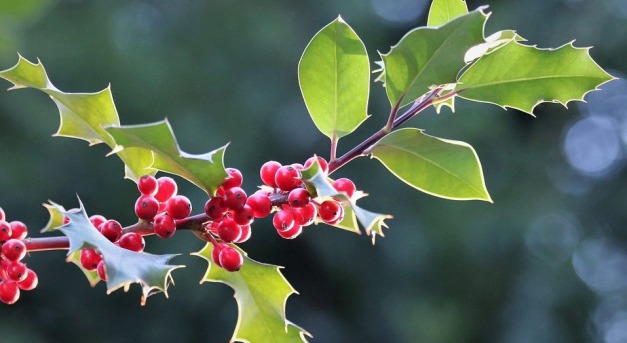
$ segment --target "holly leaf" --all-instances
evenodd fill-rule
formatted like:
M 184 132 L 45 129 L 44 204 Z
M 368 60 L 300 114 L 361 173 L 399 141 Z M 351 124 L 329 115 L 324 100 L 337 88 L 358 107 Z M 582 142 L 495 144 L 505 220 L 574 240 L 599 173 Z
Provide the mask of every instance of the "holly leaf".
M 433 0 L 430 7 L 428 15 L 427 25 L 432 27 L 439 26 L 445 24 L 454 19 L 460 16 L 468 13 L 468 9 L 465 0 Z
M 409 104 L 428 91 L 431 86 L 455 83 L 459 72 L 465 65 L 464 56 L 467 50 L 473 46 L 484 42 L 483 31 L 487 16 L 481 8 L 470 13 L 461 16 L 439 27 L 420 27 L 409 32 L 386 54 L 381 55 L 383 63 L 382 73 L 377 79 L 383 81 L 389 101 L 393 107 L 397 105 L 403 106 Z
M 251 259 L 240 249 L 234 246 L 243 255 L 244 263 L 238 272 L 229 272 L 215 265 L 212 260 L 213 244 L 207 243 L 203 249 L 196 253 L 191 254 L 204 258 L 209 263 L 208 270 L 200 282 L 218 282 L 226 284 L 233 289 L 238 308 L 238 321 L 231 341 L 252 342 L 306 342 L 306 336 L 312 336 L 286 319 L 285 306 L 288 297 L 293 293 L 297 293 L 287 281 L 280 271 L 281 267 L 260 263 Z
M 19 56 L 18 63 L 11 68 L 0 72 L 0 77 L 14 84 L 10 89 L 31 88 L 39 90 L 49 95 L 57 106 L 60 116 L 60 125 L 54 136 L 60 136 L 80 139 L 86 141 L 91 145 L 105 143 L 111 147 L 115 148 L 115 140 L 102 128 L 106 126 L 116 126 L 120 124 L 118 114 L 113 101 L 110 86 L 96 93 L 68 93 L 58 90 L 49 79 L 43 66 L 39 61 L 35 64 Z M 153 160 L 148 158 L 139 159 L 131 152 L 120 152 L 118 155 L 127 167 L 126 176 L 135 180 L 141 175 L 155 173 L 148 168 Z
M 570 43 L 556 49 L 541 49 L 534 46 L 523 45 L 518 40 L 511 40 L 506 44 L 482 56 L 463 73 L 459 79 L 461 85 L 458 89 L 460 96 L 469 100 L 496 104 L 504 108 L 510 107 L 533 115 L 533 109 L 542 102 L 550 102 L 559 103 L 565 106 L 569 101 L 583 101 L 583 97 L 589 92 L 597 89 L 601 84 L 615 79 L 593 61 L 589 54 L 589 48 L 576 48 Z
M 226 146 L 217 149 L 204 154 L 189 154 L 180 149 L 170 125 L 167 119 L 162 121 L 148 124 L 112 127 L 105 129 L 115 139 L 117 146 L 114 150 L 133 148 L 150 152 L 153 159 L 151 168 L 181 176 L 212 196 L 228 175 L 224 169 L 223 157 Z
M 467 143 L 439 138 L 424 134 L 423 130 L 412 128 L 405 128 L 393 132 L 377 142 L 372 150 L 372 156 L 376 158 L 393 174 L 401 180 L 411 186 L 428 194 L 452 200 L 481 200 L 492 202 L 485 185 L 481 165 L 474 149 Z
M 121 248 L 112 243 L 98 232 L 96 228 L 92 225 L 79 198 L 80 208 L 76 211 L 65 211 L 62 207 L 52 203 L 48 205 L 63 216 L 69 218 L 69 223 L 63 225 L 56 228 L 68 237 L 69 243 L 68 261 L 74 262 L 80 266 L 77 253 L 84 248 L 95 248 L 103 255 L 107 272 L 107 290 L 108 294 L 122 287 L 127 288 L 133 283 L 139 283 L 143 291 L 142 306 L 147 297 L 158 292 L 162 292 L 167 296 L 167 289 L 171 280 L 171 272 L 175 269 L 185 267 L 180 265 L 168 265 L 169 260 L 177 255 L 156 255 L 145 253 L 139 253 Z M 93 274 L 86 272 L 81 266 L 92 286 L 96 283 Z
M 369 94 L 370 76 L 369 60 L 366 49 L 363 43 L 354 31 L 342 18 L 339 17 L 319 31 L 308 44 L 301 58 L 298 68 L 299 83 L 304 100 L 311 117 L 318 129 L 332 140 L 336 140 L 354 131 L 367 117 L 367 107 Z

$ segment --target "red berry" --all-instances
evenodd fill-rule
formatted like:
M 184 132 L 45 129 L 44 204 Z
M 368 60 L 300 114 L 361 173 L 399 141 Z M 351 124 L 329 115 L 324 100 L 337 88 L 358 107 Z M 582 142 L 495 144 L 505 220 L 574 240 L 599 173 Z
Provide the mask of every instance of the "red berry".
M 157 180 L 154 176 L 150 175 L 144 175 L 138 179 L 137 185 L 138 189 L 142 195 L 147 195 L 154 196 L 157 192 L 158 188 L 158 184 Z
M 98 227 L 98 231 L 105 237 L 110 241 L 113 242 L 117 241 L 120 237 L 122 233 L 122 227 L 120 223 L 115 220 L 111 219 L 107 220 Z
M 327 161 L 323 158 L 319 156 L 311 156 L 305 163 L 303 167 L 308 168 L 314 163 L 315 159 L 317 159 L 323 173 L 326 174 L 328 173 L 328 165 Z
M 315 218 L 317 214 L 317 208 L 314 204 L 310 202 L 310 203 L 303 207 L 299 208 L 292 207 L 291 209 L 295 222 L 295 224 L 303 226 L 307 226 L 313 223 Z
M 256 193 L 247 198 L 247 205 L 253 210 L 253 215 L 257 218 L 263 218 L 267 216 L 271 213 L 272 207 L 272 202 L 268 196 L 260 193 Z
M 121 236 L 117 242 L 121 248 L 137 252 L 142 252 L 145 246 L 145 242 L 143 238 L 140 234 L 134 232 L 130 232 Z
M 288 239 L 293 239 L 300 235 L 302 232 L 303 227 L 300 225 L 294 225 L 291 229 L 284 231 L 277 231 L 279 235 L 283 238 Z
M 207 216 L 214 220 L 218 220 L 223 217 L 227 209 L 222 198 L 220 197 L 215 197 L 210 199 L 206 202 L 204 210 Z
M 173 218 L 170 215 L 164 214 L 156 217 L 153 224 L 154 233 L 158 236 L 165 239 L 172 237 L 176 230 L 176 224 Z
M 107 220 L 104 216 L 96 214 L 89 217 L 89 219 L 92 225 L 97 228 L 103 223 Z
M 254 218 L 254 216 L 252 208 L 248 205 L 244 205 L 243 207 L 237 210 L 233 213 L 232 217 L 237 224 L 240 225 L 249 225 L 253 222 Z
M 226 270 L 232 272 L 238 271 L 241 267 L 243 263 L 243 259 L 240 253 L 232 247 L 227 246 L 219 252 L 219 257 L 220 265 Z
M 230 218 L 225 218 L 218 224 L 218 235 L 220 239 L 226 242 L 232 242 L 236 240 L 240 237 L 242 231 L 240 226 L 234 220 Z
M 185 196 L 181 195 L 177 195 L 168 200 L 167 204 L 167 208 L 166 210 L 169 216 L 170 216 L 174 219 L 183 219 L 187 217 L 191 214 L 192 210 L 192 206 L 190 200 Z
M 260 171 L 260 175 L 262 182 L 268 186 L 272 187 L 276 187 L 275 179 L 275 175 L 278 169 L 282 167 L 280 163 L 276 161 L 268 161 L 262 165 Z
M 4 211 L 1 207 L 0 209 L 0 220 L 6 220 L 6 216 Z
M 293 215 L 290 210 L 286 209 L 282 209 L 276 213 L 273 217 L 273 224 L 277 231 L 286 231 L 292 228 L 295 223 Z
M 288 202 L 290 206 L 295 207 L 297 208 L 306 206 L 310 201 L 311 197 L 311 196 L 307 190 L 302 188 L 297 188 L 292 190 L 291 190 L 288 196 Z
M 38 278 L 36 273 L 32 270 L 31 269 L 27 269 L 27 274 L 25 279 L 24 280 L 17 283 L 18 287 L 23 290 L 28 291 L 33 289 L 37 287 L 38 282 Z
M 247 241 L 251 236 L 251 229 L 250 225 L 240 225 L 241 231 L 241 233 L 237 240 L 234 241 L 234 243 L 242 243 Z
M 243 182 L 243 177 L 241 173 L 238 169 L 234 168 L 226 168 L 226 172 L 228 173 L 228 176 L 222 184 L 221 187 L 225 190 L 234 187 L 241 187 L 241 186 Z
M 98 265 L 96 270 L 99 277 L 102 281 L 107 281 L 106 266 L 104 260 L 101 260 Z
M 17 239 L 19 240 L 24 239 L 27 235 L 27 227 L 23 222 L 19 221 L 12 221 L 11 223 L 10 221 L 11 231 L 11 238 Z
M 247 196 L 245 192 L 242 188 L 238 187 L 233 187 L 226 190 L 223 197 L 225 206 L 233 210 L 237 210 L 241 208 L 246 204 Z
M 340 178 L 336 180 L 335 180 L 332 185 L 338 192 L 344 193 L 350 198 L 352 197 L 356 189 L 355 185 L 350 179 L 346 178 Z
M 222 250 L 227 247 L 228 247 L 228 245 L 224 243 L 218 243 L 218 244 L 214 246 L 214 248 L 212 252 L 212 258 L 215 264 L 216 264 L 221 267 L 221 264 L 219 260 L 219 255 Z
M 93 249 L 91 248 L 85 248 L 81 250 L 80 257 L 80 262 L 82 267 L 87 270 L 91 271 L 97 269 L 98 263 L 102 260 L 102 256 Z
M 343 210 L 341 204 L 336 201 L 332 200 L 326 200 L 319 206 L 319 210 L 318 214 L 322 220 L 326 223 L 332 223 L 343 215 Z
M 158 187 L 157 193 L 155 194 L 155 198 L 160 202 L 165 202 L 175 195 L 176 195 L 177 191 L 177 185 L 175 181 L 169 177 L 165 176 L 157 179 Z
M 20 240 L 14 239 L 10 239 L 4 243 L 1 250 L 3 255 L 6 260 L 11 261 L 20 261 L 26 254 L 26 247 L 24 242 Z
M 15 282 L 5 280 L 5 281 L 0 282 L 0 301 L 6 304 L 14 304 L 19 298 L 20 294 L 20 290 Z
M 158 212 L 159 210 L 159 203 L 155 197 L 146 195 L 141 195 L 137 200 L 134 208 L 136 216 L 141 219 L 148 221 L 152 221 Z
M 6 269 L 6 274 L 8 278 L 8 280 L 12 281 L 17 282 L 23 281 L 26 278 L 27 274 L 27 266 L 23 263 L 16 261 L 17 262 L 12 262 L 7 265 L 5 271 Z
M 281 190 L 286 191 L 290 191 L 298 187 L 302 184 L 300 171 L 292 166 L 283 166 L 277 170 L 275 176 L 275 183 Z
M 4 220 L 0 220 L 0 241 L 5 241 L 11 238 L 12 234 L 11 225 L 7 222 Z

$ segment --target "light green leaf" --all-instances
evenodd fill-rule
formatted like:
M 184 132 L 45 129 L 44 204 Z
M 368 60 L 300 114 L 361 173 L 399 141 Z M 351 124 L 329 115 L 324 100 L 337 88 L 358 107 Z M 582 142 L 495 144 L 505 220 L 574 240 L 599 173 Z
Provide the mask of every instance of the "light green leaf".
M 504 31 L 499 31 L 491 35 L 485 39 L 485 43 L 482 43 L 473 47 L 466 52 L 464 59 L 466 63 L 470 63 L 476 60 L 484 55 L 489 53 L 512 41 L 523 42 L 527 40 L 525 39 L 512 30 L 502 30 Z
M 546 102 L 560 103 L 565 106 L 570 101 L 583 100 L 584 95 L 604 83 L 614 79 L 593 61 L 589 54 L 589 48 L 576 48 L 571 43 L 556 49 L 540 49 L 533 46 L 522 45 L 517 40 L 512 40 L 499 48 L 483 56 L 468 68 L 460 77 L 461 85 L 458 89 L 460 96 L 469 100 L 491 103 L 504 107 L 514 108 L 530 114 L 539 103 Z
M 338 139 L 354 131 L 367 117 L 367 109 L 370 81 L 370 70 L 368 57 L 364 44 L 350 26 L 339 17 L 319 31 L 312 39 L 306 48 L 300 60 L 298 68 L 299 84 L 308 110 L 314 123 L 323 134 L 334 140 Z
M 151 152 L 154 160 L 151 168 L 178 175 L 188 180 L 212 196 L 227 176 L 223 162 L 223 157 L 226 146 L 217 149 L 204 154 L 193 155 L 181 151 L 168 121 L 164 120 L 159 122 L 148 124 L 112 127 L 105 129 L 115 140 L 118 145 L 116 149 L 138 148 L 139 152 L 144 151 Z
M 445 24 L 454 19 L 460 16 L 468 13 L 468 9 L 465 0 L 433 0 L 431 4 L 428 16 L 427 25 L 432 27 L 439 26 Z
M 212 260 L 213 245 L 208 242 L 201 251 L 192 254 L 204 258 L 209 263 L 208 270 L 200 282 L 219 282 L 230 286 L 235 292 L 234 296 L 238 306 L 238 321 L 231 341 L 254 342 L 307 342 L 305 336 L 311 336 L 307 332 L 296 326 L 286 319 L 285 306 L 288 297 L 296 292 L 281 273 L 278 266 L 260 263 L 251 259 L 240 249 L 235 246 L 245 258 L 243 264 L 238 272 L 229 272 L 215 265 Z
M 171 279 L 171 272 L 175 269 L 184 267 L 179 265 L 169 265 L 168 260 L 177 255 L 156 255 L 145 253 L 139 253 L 121 248 L 112 243 L 101 234 L 97 230 L 91 223 L 81 203 L 78 211 L 65 211 L 61 206 L 51 203 L 50 205 L 60 214 L 69 218 L 69 223 L 56 228 L 64 233 L 69 238 L 69 245 L 68 260 L 76 263 L 77 256 L 74 254 L 84 248 L 95 248 L 101 253 L 105 262 L 108 277 L 107 286 L 107 294 L 123 287 L 127 288 L 133 283 L 140 283 L 143 292 L 142 305 L 147 297 L 157 292 L 162 292 L 167 296 L 167 289 Z M 85 273 L 91 284 L 96 283 L 92 275 Z
M 14 84 L 11 89 L 30 88 L 37 89 L 49 95 L 58 107 L 60 118 L 60 126 L 54 135 L 75 138 L 87 141 L 90 145 L 104 143 L 114 149 L 115 143 L 112 137 L 104 131 L 103 126 L 116 126 L 120 124 L 118 115 L 111 94 L 109 86 L 100 92 L 92 93 L 66 93 L 59 90 L 50 81 L 42 64 L 38 62 L 37 64 L 32 63 L 19 55 L 18 63 L 14 67 L 0 72 L 0 76 Z M 126 176 L 135 180 L 141 175 L 154 173 L 154 170 L 150 170 L 147 158 L 138 160 L 134 156 L 121 151 L 118 155 L 126 165 L 128 169 Z
M 421 130 L 413 128 L 405 128 L 393 132 L 377 142 L 371 154 L 383 163 L 390 172 L 409 185 L 428 194 L 452 200 L 483 200 L 492 202 L 485 185 L 482 169 L 477 155 L 473 148 L 467 143 L 438 138 L 424 134 Z
M 464 56 L 467 50 L 473 46 L 484 42 L 483 31 L 487 16 L 479 9 L 457 18 L 440 27 L 422 27 L 412 30 L 403 37 L 398 44 L 392 47 L 389 53 L 381 55 L 384 65 L 382 73 L 378 78 L 384 82 L 388 99 L 393 107 L 398 103 L 402 106 L 410 103 L 428 91 L 431 86 L 455 83 L 459 72 L 465 65 Z

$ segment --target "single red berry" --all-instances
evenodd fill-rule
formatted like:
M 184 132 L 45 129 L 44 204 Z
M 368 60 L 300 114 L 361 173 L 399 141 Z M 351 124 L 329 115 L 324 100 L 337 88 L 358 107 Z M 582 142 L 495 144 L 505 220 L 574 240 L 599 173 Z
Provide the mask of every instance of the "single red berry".
M 356 189 L 355 185 L 350 179 L 346 178 L 338 178 L 340 179 L 335 180 L 332 185 L 338 192 L 344 193 L 350 198 L 352 197 Z
M 243 178 L 242 174 L 238 169 L 234 168 L 226 168 L 226 173 L 227 171 L 228 176 L 222 184 L 221 187 L 226 190 L 227 189 L 234 187 L 241 187 L 241 186 L 243 182 Z
M 220 252 L 225 248 L 229 246 L 228 245 L 224 243 L 219 243 L 215 245 L 212 251 L 212 259 L 214 263 L 221 267 L 221 265 L 219 260 L 219 256 Z
M 6 269 L 6 273 L 8 280 L 12 281 L 17 282 L 23 281 L 26 278 L 27 274 L 27 267 L 24 263 L 17 261 L 16 262 L 12 262 L 7 265 Z
M 295 223 L 293 215 L 289 209 L 282 209 L 276 213 L 273 217 L 273 224 L 277 231 L 286 231 L 292 228 Z
M 214 235 L 218 235 L 218 228 L 220 221 L 212 221 L 206 225 L 206 228 Z
M 288 202 L 290 206 L 297 208 L 306 206 L 310 202 L 311 196 L 307 190 L 302 188 L 297 188 L 292 190 L 291 190 L 288 196 Z
M 18 287 L 23 290 L 28 291 L 33 289 L 37 287 L 38 281 L 38 277 L 36 273 L 32 270 L 31 269 L 27 269 L 27 274 L 25 279 L 24 280 L 17 283 Z
M 293 239 L 300 235 L 302 233 L 303 227 L 300 225 L 294 225 L 291 229 L 284 231 L 277 231 L 279 235 L 283 238 L 288 239 Z
M 253 211 L 253 215 L 257 218 L 263 218 L 267 216 L 271 213 L 272 207 L 272 202 L 268 196 L 260 193 L 256 193 L 247 198 L 247 204 Z
M 228 245 L 219 252 L 219 257 L 220 265 L 226 270 L 232 272 L 238 271 L 241 267 L 243 263 L 243 259 L 240 253 L 236 250 Z
M 275 178 L 275 183 L 281 190 L 286 191 L 290 191 L 298 187 L 302 184 L 300 171 L 292 166 L 283 166 L 276 171 Z
M 192 212 L 192 208 L 191 201 L 185 196 L 181 195 L 177 195 L 169 199 L 167 203 L 167 207 L 166 212 L 174 219 L 183 219 L 189 216 Z
M 10 221 L 11 231 L 11 238 L 18 239 L 20 240 L 25 238 L 27 235 L 27 227 L 23 222 L 19 221 L 12 221 L 11 223 Z
M 115 220 L 111 219 L 107 220 L 98 227 L 98 231 L 105 237 L 110 241 L 113 242 L 117 241 L 120 237 L 122 233 L 122 227 L 120 223 Z
M 85 248 L 81 250 L 80 257 L 80 262 L 82 267 L 87 270 L 91 271 L 97 269 L 98 263 L 102 260 L 102 256 L 92 248 Z
M 291 209 L 295 222 L 295 224 L 303 226 L 307 226 L 313 223 L 317 214 L 317 208 L 314 203 L 310 203 L 301 208 L 293 207 Z
M 142 252 L 145 246 L 145 242 L 142 236 L 135 232 L 124 233 L 117 242 L 121 248 L 137 252 Z
M 166 202 L 177 193 L 177 185 L 174 179 L 170 177 L 165 176 L 157 179 L 158 187 L 157 193 L 155 194 L 155 198 L 160 202 Z
M 304 166 L 305 168 L 309 168 L 314 162 L 317 158 L 317 160 L 321 168 L 321 171 L 325 174 L 329 173 L 328 172 L 328 165 L 327 161 L 323 158 L 319 156 L 312 156 L 305 162 Z
M 14 304 L 19 298 L 20 294 L 20 290 L 16 283 L 11 281 L 7 280 L 0 282 L 0 301 L 6 304 Z
M 305 168 L 302 164 L 298 163 L 295 163 L 291 164 L 292 167 L 300 171 L 304 170 Z
M 337 224 L 343 220 L 344 218 L 344 208 L 342 207 L 340 207 L 340 214 L 334 221 L 326 222 L 326 224 L 333 225 Z
M 97 268 L 96 268 L 99 278 L 103 281 L 107 281 L 106 266 L 104 260 L 101 260 L 98 264 Z
M 1 207 L 0 209 L 0 220 L 6 220 L 6 216 L 4 211 Z
M 335 221 L 343 215 L 343 210 L 341 204 L 336 201 L 332 200 L 326 200 L 319 206 L 319 210 L 318 214 L 324 223 L 331 223 Z
M 233 213 L 232 217 L 237 224 L 240 225 L 249 225 L 253 222 L 254 218 L 254 214 L 252 208 L 248 205 L 246 204 L 241 208 L 237 210 Z
M 154 233 L 158 236 L 165 239 L 172 237 L 176 230 L 176 224 L 174 219 L 170 215 L 164 214 L 156 217 L 153 224 Z
M 136 216 L 141 219 L 148 221 L 152 221 L 158 212 L 159 210 L 159 203 L 155 197 L 146 195 L 141 195 L 137 200 L 134 208 Z
M 0 241 L 5 241 L 10 239 L 12 235 L 11 225 L 7 221 L 3 220 L 0 220 Z
M 234 220 L 230 218 L 225 218 L 218 224 L 218 235 L 222 241 L 230 243 L 236 240 L 240 237 L 242 231 L 240 226 Z
M 26 253 L 26 248 L 25 243 L 21 240 L 14 239 L 10 239 L 4 243 L 1 250 L 3 255 L 6 260 L 11 261 L 19 261 L 25 257 Z
M 89 217 L 89 219 L 92 225 L 97 228 L 103 223 L 107 220 L 104 216 L 97 214 Z
M 204 210 L 207 216 L 213 220 L 217 220 L 221 219 L 224 215 L 227 209 L 222 198 L 220 197 L 215 197 L 210 199 L 206 202 Z
M 225 206 L 233 210 L 237 210 L 243 207 L 246 203 L 247 195 L 243 189 L 239 187 L 233 187 L 226 190 L 223 197 Z
M 262 182 L 268 186 L 272 187 L 276 187 L 275 179 L 275 175 L 278 169 L 282 167 L 280 163 L 276 161 L 268 161 L 262 165 L 260 171 L 260 175 Z
M 247 241 L 251 236 L 251 229 L 250 225 L 240 225 L 241 231 L 241 233 L 237 240 L 234 241 L 234 243 L 242 243 Z
M 157 180 L 154 176 L 150 175 L 142 175 L 138 180 L 137 185 L 138 189 L 142 195 L 147 195 L 154 196 L 157 192 L 158 188 L 158 184 Z

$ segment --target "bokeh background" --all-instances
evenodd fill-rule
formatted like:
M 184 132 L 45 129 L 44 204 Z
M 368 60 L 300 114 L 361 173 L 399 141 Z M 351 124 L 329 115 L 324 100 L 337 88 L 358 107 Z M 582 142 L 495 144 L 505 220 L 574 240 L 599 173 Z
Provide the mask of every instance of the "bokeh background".
M 568 109 L 552 103 L 537 107 L 535 117 L 489 105 L 458 101 L 456 113 L 427 111 L 409 123 L 432 134 L 471 143 L 479 154 L 494 203 L 448 201 L 419 193 L 392 177 L 376 160 L 357 159 L 336 173 L 350 178 L 371 195 L 362 202 L 366 208 L 395 215 L 385 236 L 372 246 L 369 238 L 320 225 L 309 229 L 294 242 L 278 238 L 268 219 L 255 222 L 253 238 L 243 245 L 253 259 L 285 266 L 284 275 L 300 293 L 287 301 L 287 317 L 311 332 L 315 342 L 627 342 L 627 187 L 625 167 L 627 140 L 627 82 L 617 79 L 586 97 L 587 103 L 570 103 Z M 30 60 L 41 59 L 56 87 L 69 92 L 95 92 L 111 84 L 122 124 L 139 124 L 169 118 L 183 150 L 198 154 L 229 143 L 225 164 L 243 170 L 246 190 L 252 192 L 259 183 L 258 170 L 264 161 L 301 162 L 314 153 L 328 156 L 329 144 L 310 121 L 297 86 L 297 63 L 308 41 L 321 28 L 340 14 L 365 41 L 372 63 L 410 29 L 426 23 L 427 0 L 288 1 L 194 0 L 167 1 L 0 0 L 0 69 L 15 65 L 18 52 Z M 170 240 L 147 239 L 147 252 L 183 254 L 172 261 L 189 266 L 173 273 L 177 285 L 170 288 L 170 298 L 152 296 L 145 307 L 139 307 L 140 287 L 106 296 L 104 284 L 91 289 L 78 268 L 64 262 L 65 251 L 32 254 L 26 261 L 40 276 L 39 288 L 24 294 L 15 306 L 0 306 L 1 342 L 225 342 L 231 337 L 237 313 L 231 290 L 222 284 L 198 284 L 207 262 L 189 254 L 204 244 L 183 231 Z M 48 219 L 42 203 L 49 199 L 74 208 L 79 194 L 89 214 L 99 213 L 131 225 L 137 192 L 133 183 L 123 179 L 123 164 L 115 157 L 105 157 L 109 148 L 66 138 L 51 138 L 59 123 L 55 105 L 44 95 L 34 90 L 0 91 L 0 204 L 11 220 L 24 220 L 35 237 Z M 576 39 L 575 46 L 594 46 L 590 55 L 612 74 L 622 79 L 627 71 L 627 2 L 623 0 L 468 0 L 470 9 L 487 4 L 493 13 L 485 31 L 513 29 L 539 47 L 558 47 Z M 340 151 L 345 151 L 384 125 L 389 108 L 383 89 L 377 84 L 372 87 L 369 111 L 373 116 L 352 135 L 341 140 Z M 180 190 L 191 198 L 198 212 L 206 201 L 204 194 L 181 179 Z

